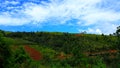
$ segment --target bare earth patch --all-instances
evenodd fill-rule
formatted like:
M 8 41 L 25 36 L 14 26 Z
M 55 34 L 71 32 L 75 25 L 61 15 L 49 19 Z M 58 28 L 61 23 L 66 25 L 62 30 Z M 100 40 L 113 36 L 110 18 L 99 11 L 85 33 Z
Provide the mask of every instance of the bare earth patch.
M 42 54 L 38 51 L 33 48 L 29 47 L 31 46 L 25 45 L 24 47 L 25 51 L 29 54 L 32 59 L 37 61 L 42 59 Z

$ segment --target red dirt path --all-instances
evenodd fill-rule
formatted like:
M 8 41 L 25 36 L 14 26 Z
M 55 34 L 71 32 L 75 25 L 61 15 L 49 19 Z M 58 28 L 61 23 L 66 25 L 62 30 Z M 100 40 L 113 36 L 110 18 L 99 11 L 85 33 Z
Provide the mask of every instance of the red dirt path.
M 42 54 L 38 51 L 33 48 L 29 47 L 31 46 L 25 45 L 24 47 L 25 51 L 29 54 L 32 59 L 38 61 L 36 60 L 41 60 L 42 58 Z
M 94 52 L 87 52 L 83 53 L 86 55 L 93 55 L 106 54 L 114 54 L 118 53 L 118 50 L 106 50 L 106 51 Z

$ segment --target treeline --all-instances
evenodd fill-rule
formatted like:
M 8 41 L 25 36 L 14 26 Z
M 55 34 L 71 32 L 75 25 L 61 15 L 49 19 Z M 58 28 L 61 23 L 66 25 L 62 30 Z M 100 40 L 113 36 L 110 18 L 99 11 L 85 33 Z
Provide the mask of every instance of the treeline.
M 92 51 L 101 49 L 105 50 L 106 49 L 115 49 L 116 47 L 117 37 L 115 36 L 102 35 L 86 34 L 79 34 L 63 33 L 56 33 L 52 32 L 54 33 L 44 32 L 13 32 L 6 34 L 6 37 L 17 38 L 19 38 L 33 42 L 36 42 L 34 43 L 46 46 L 49 46 L 55 48 L 56 50 L 61 49 L 63 49 L 64 47 L 66 51 L 66 49 L 72 49 L 70 48 L 65 48 L 66 47 L 70 47 L 74 48 L 72 47 L 78 46 L 82 48 L 84 48 L 82 49 L 86 51 L 90 50 Z

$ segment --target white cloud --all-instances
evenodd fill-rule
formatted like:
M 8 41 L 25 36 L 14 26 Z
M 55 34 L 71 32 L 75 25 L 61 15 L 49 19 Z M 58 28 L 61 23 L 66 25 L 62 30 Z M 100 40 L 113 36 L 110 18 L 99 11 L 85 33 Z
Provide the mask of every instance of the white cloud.
M 101 30 L 99 29 L 94 29 L 88 28 L 87 32 L 90 33 L 102 34 Z
M 106 33 L 107 30 L 110 29 L 107 34 L 113 32 L 114 29 L 115 31 L 116 24 L 119 24 L 115 22 L 120 20 L 120 12 L 115 11 L 115 9 L 119 9 L 115 7 L 116 8 L 112 7 L 116 4 L 115 3 L 119 4 L 118 3 L 114 1 L 114 3 L 113 5 L 111 1 L 111 8 L 107 7 L 106 9 L 103 5 L 103 7 L 100 7 L 101 4 L 103 4 L 107 5 L 109 0 L 60 0 L 50 0 L 50 2 L 48 3 L 44 1 L 40 2 L 43 4 L 37 4 L 30 2 L 25 3 L 19 8 L 23 7 L 22 8 L 21 10 L 18 10 L 19 7 L 18 6 L 16 10 L 16 8 L 12 7 L 13 8 L 12 12 L 5 12 L 9 14 L 7 16 L 4 14 L 0 13 L 0 25 L 15 25 L 13 26 L 20 25 L 24 25 L 29 23 L 32 24 L 41 24 L 45 22 L 50 22 L 47 24 L 66 24 L 66 22 L 72 19 L 77 19 L 80 21 L 77 23 L 72 22 L 71 24 L 76 24 L 80 26 L 81 28 L 81 26 L 89 27 L 88 32 L 93 33 L 102 33 L 102 32 Z M 19 2 L 14 2 L 16 1 L 10 2 L 6 1 L 6 4 L 19 4 Z M 94 27 L 90 27 L 89 26 L 94 25 L 96 26 Z M 108 25 L 111 27 L 105 27 L 104 26 L 108 26 Z M 114 25 L 112 28 L 110 25 Z M 104 27 L 105 28 L 101 28 L 103 27 Z
M 5 1 L 4 4 L 5 5 L 6 5 L 10 4 L 15 5 L 20 3 L 17 1 Z
M 91 28 L 86 29 L 88 30 L 83 30 L 79 29 L 79 32 L 83 32 L 86 31 L 87 33 L 98 34 L 102 34 L 102 31 L 101 30 L 97 28 L 98 29 Z
M 51 3 L 43 3 L 44 5 L 45 6 L 41 5 L 32 4 L 32 7 L 30 3 L 30 6 L 29 4 L 25 6 L 26 8 L 24 12 L 25 14 L 30 16 L 32 17 L 34 21 L 42 22 L 47 20 L 51 21 L 49 20 L 56 20 L 60 23 L 58 24 L 65 23 L 67 21 L 72 19 L 73 18 L 79 19 L 81 16 L 87 14 L 85 13 L 89 13 L 92 12 L 95 7 L 96 3 L 98 3 L 101 1 L 99 0 L 95 0 L 97 1 L 91 0 L 75 0 L 77 1 L 69 0 L 64 0 L 61 2 L 57 0 L 52 0 Z
M 99 11 L 95 13 L 87 14 L 87 15 L 83 17 L 83 21 L 84 19 L 86 21 L 85 25 L 97 24 L 98 23 L 101 21 L 104 22 L 112 22 L 120 20 L 120 13 L 114 12 L 105 12 L 107 11 L 101 12 Z
M 90 27 L 85 30 L 81 30 L 79 27 L 78 31 L 81 32 L 86 31 L 87 33 L 98 34 L 102 34 L 103 33 L 109 35 L 109 34 L 113 34 L 116 30 L 116 27 L 119 26 L 111 23 L 105 22 L 107 23 L 101 23 L 103 24 L 99 23 L 93 27 L 92 26 L 88 26 Z
M 0 17 L 0 25 L 4 25 L 9 26 L 7 25 L 11 26 L 15 26 L 28 24 L 30 21 L 24 18 L 20 18 L 19 16 L 19 18 L 15 17 L 10 17 L 12 16 L 7 13 L 3 13 L 4 15 L 1 14 Z
M 41 6 L 42 5 L 38 6 L 39 5 L 35 6 L 32 6 L 27 8 L 24 12 L 25 15 L 26 13 L 26 15 L 31 17 L 31 21 L 32 20 L 36 22 L 42 22 L 46 20 L 49 13 L 49 11 Z
M 118 24 L 113 23 L 109 22 L 105 22 L 105 23 L 100 24 L 94 27 L 95 28 L 93 29 L 98 28 L 103 32 L 101 33 L 107 34 L 111 34 L 116 31 L 116 27 L 118 27 Z

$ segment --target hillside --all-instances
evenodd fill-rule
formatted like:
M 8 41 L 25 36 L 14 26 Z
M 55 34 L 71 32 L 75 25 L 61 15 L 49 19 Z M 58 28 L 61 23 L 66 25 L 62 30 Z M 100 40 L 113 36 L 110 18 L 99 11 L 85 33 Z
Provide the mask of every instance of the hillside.
M 12 68 L 27 68 L 25 67 L 31 68 L 35 67 L 36 68 L 119 68 L 120 66 L 120 61 L 119 56 L 120 58 L 119 51 L 119 46 L 117 45 L 118 41 L 118 40 L 117 36 L 107 35 L 101 34 L 103 35 L 90 34 L 86 34 L 70 33 L 52 32 L 12 32 L 0 31 L 0 36 L 2 41 L 0 41 L 1 42 L 0 47 L 2 49 L 2 47 L 7 46 L 3 49 L 8 49 L 8 52 L 10 52 L 10 57 L 5 57 L 8 58 L 6 62 L 3 61 L 7 59 L 4 58 L 4 55 L 1 54 L 0 57 L 1 62 L 0 63 L 5 65 L 6 64 L 5 68 L 12 66 Z M 0 50 L 0 53 L 5 52 L 6 52 L 5 50 Z

